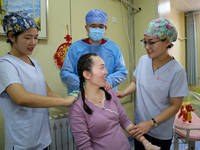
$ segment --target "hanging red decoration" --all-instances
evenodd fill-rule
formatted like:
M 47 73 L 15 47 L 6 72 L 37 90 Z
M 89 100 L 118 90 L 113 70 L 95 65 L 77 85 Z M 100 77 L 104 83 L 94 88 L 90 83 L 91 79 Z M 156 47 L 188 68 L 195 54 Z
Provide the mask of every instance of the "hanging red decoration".
M 71 42 L 72 39 L 70 35 L 69 34 L 69 29 L 67 24 L 66 27 L 67 29 L 67 33 L 66 37 L 63 38 L 66 39 L 67 42 L 66 43 L 62 43 L 58 48 L 55 54 L 54 55 L 55 63 L 57 63 L 58 68 L 61 69 L 64 61 L 65 57 L 66 54 L 68 49 L 72 43 Z

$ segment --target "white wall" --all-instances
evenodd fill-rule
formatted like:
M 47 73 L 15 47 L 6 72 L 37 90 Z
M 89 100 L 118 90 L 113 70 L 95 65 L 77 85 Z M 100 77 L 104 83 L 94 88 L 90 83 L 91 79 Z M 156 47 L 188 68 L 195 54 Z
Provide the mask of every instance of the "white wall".
M 186 45 L 186 40 L 179 40 L 185 38 L 185 18 L 184 13 L 181 13 L 176 10 L 172 8 L 171 9 L 171 21 L 176 28 L 178 33 L 178 38 L 176 42 L 174 42 L 174 47 L 172 47 L 171 51 L 172 57 L 173 55 L 175 59 L 185 68 L 186 66 L 186 50 L 185 43 Z

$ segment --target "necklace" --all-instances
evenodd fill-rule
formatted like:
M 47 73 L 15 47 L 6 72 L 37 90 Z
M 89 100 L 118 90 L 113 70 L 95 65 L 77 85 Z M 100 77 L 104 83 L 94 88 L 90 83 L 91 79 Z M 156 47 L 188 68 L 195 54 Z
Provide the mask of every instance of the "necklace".
M 96 95 L 90 94 L 89 95 L 87 91 L 85 91 L 85 94 L 87 95 L 85 95 L 88 100 L 92 102 L 92 103 L 97 105 L 102 106 L 104 101 L 105 97 L 104 91 L 99 91 L 101 92 Z
M 153 67 L 154 72 L 155 71 L 167 63 L 174 58 L 170 57 L 172 56 L 167 56 L 167 58 L 162 61 L 155 61 L 157 62 L 156 64 L 154 60 L 152 61 Z

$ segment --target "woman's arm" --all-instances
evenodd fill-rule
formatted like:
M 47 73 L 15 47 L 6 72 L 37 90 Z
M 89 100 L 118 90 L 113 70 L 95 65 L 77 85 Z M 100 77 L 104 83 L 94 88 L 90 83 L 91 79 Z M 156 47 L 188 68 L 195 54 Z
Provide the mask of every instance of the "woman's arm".
M 121 105 L 118 98 L 117 97 L 113 99 L 115 100 L 115 101 L 119 111 L 119 122 L 122 128 L 126 130 L 128 134 L 129 133 L 131 136 L 134 133 L 137 128 L 132 124 L 130 119 L 129 119 L 127 114 L 125 110 Z M 136 136 L 138 137 L 134 137 L 143 144 L 146 150 L 160 150 L 160 148 L 154 145 L 153 145 L 147 140 L 146 139 L 144 136 Z
M 168 108 L 167 108 L 158 115 L 155 117 L 154 118 L 158 125 L 166 121 L 172 117 L 176 115 L 176 114 L 179 110 L 182 104 L 183 98 L 184 97 L 171 97 L 170 100 L 170 104 Z M 154 125 L 153 121 L 151 119 L 145 122 L 142 122 L 137 125 L 136 126 L 137 130 L 136 131 L 132 136 L 141 136 L 149 132 L 150 129 L 154 127 L 153 125 Z
M 157 116 L 153 118 L 156 120 L 156 121 L 158 125 L 176 115 L 176 114 L 179 110 L 182 104 L 183 98 L 185 97 L 171 97 L 170 100 L 170 106 L 167 108 Z
M 85 112 L 82 105 L 78 105 L 79 101 L 77 101 L 74 105 L 70 106 L 69 111 L 69 122 L 71 129 L 72 132 L 75 140 L 77 150 L 93 150 L 92 145 L 90 141 L 91 138 L 89 133 L 88 130 L 88 125 L 86 121 L 86 117 Z
M 57 94 L 53 91 L 51 90 L 46 81 L 45 80 L 46 86 L 47 96 L 52 97 L 63 98 Z
M 81 92 L 76 92 L 78 91 L 74 92 L 74 90 L 72 93 L 74 94 L 69 93 L 72 95 L 69 95 L 63 99 L 65 99 L 65 106 L 70 106 L 75 100 L 76 99 L 77 99 L 77 98 L 80 93 Z M 46 82 L 47 96 L 50 97 L 63 98 L 57 94 L 49 88 L 48 84 Z M 76 94 L 76 98 L 74 99 L 74 97 Z
M 20 84 L 15 83 L 10 85 L 6 88 L 6 91 L 15 104 L 16 104 L 20 106 L 36 108 L 43 108 L 61 106 L 69 106 L 76 98 L 76 96 L 67 96 L 66 98 L 62 98 L 52 91 L 50 89 L 47 84 L 47 95 L 49 96 L 45 96 L 36 94 L 26 91 L 24 87 Z
M 129 85 L 124 91 L 116 91 L 116 96 L 120 98 L 122 98 L 126 96 L 135 92 L 136 90 L 136 79 L 134 78 L 133 80 Z
M 157 145 L 153 145 L 143 136 L 136 136 L 135 139 L 142 143 L 145 149 L 148 150 L 160 150 L 160 147 L 156 146 Z M 127 133 L 129 133 L 131 136 L 132 133 L 132 131 L 133 133 L 135 129 L 136 129 L 133 124 L 129 124 L 126 129 Z

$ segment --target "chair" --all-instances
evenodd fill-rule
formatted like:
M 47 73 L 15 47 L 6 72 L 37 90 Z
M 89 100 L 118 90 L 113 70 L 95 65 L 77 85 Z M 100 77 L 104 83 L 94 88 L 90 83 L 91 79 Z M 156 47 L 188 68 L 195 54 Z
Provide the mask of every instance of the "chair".
M 191 115 L 192 119 L 191 118 L 191 123 L 186 120 L 185 122 L 182 115 L 180 118 L 178 117 L 181 112 L 181 111 L 178 112 L 175 117 L 174 125 L 175 129 L 174 138 L 174 150 L 178 150 L 179 148 L 179 139 L 180 139 L 184 142 L 182 143 L 188 144 L 188 150 L 194 150 L 195 148 L 195 141 L 200 141 L 200 94 L 195 92 L 189 91 L 190 95 L 184 98 L 183 103 L 183 104 L 189 102 L 194 109 L 195 107 L 195 111 L 191 111 Z

